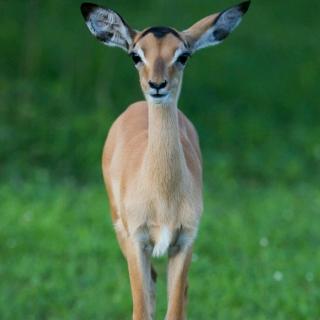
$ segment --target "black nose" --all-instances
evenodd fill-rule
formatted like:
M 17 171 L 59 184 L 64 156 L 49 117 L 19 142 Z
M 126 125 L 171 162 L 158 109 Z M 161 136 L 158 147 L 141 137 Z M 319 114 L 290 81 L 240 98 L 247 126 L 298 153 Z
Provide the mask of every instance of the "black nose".
M 159 90 L 166 87 L 167 83 L 166 79 L 165 81 L 161 83 L 157 83 L 150 81 L 148 82 L 150 87 L 154 89 Z

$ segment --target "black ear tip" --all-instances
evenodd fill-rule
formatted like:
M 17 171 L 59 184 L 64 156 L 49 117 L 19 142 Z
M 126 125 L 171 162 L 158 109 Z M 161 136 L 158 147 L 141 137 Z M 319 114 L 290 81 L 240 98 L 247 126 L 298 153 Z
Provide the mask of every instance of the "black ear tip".
M 83 16 L 86 19 L 84 20 L 88 20 L 88 17 L 89 15 L 94 9 L 98 7 L 98 6 L 92 3 L 88 3 L 84 2 L 86 3 L 82 3 L 80 8 Z
M 251 1 L 249 1 L 251 0 L 240 3 L 238 7 L 239 7 L 240 11 L 244 14 L 248 11 L 249 7 L 250 7 Z

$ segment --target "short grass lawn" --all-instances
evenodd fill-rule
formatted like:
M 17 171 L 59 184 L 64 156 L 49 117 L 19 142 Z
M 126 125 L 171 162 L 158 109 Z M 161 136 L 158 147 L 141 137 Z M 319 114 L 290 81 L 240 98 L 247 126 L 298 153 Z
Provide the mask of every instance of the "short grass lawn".
M 190 275 L 190 283 L 188 313 L 191 320 L 208 320 L 212 319 L 235 320 L 320 319 L 320 189 L 313 184 L 302 184 L 290 186 L 248 186 L 231 183 L 218 190 L 205 190 L 205 210 L 195 247 Z M 102 184 L 80 186 L 70 183 L 59 184 L 46 181 L 36 181 L 32 183 L 18 182 L 0 185 L 0 320 L 24 319 L 69 319 L 99 319 L 122 320 L 131 319 L 131 299 L 126 264 L 119 251 L 109 217 L 107 201 Z M 159 273 L 157 319 L 164 319 L 166 304 L 165 280 L 166 272 L 165 258 L 155 262 Z

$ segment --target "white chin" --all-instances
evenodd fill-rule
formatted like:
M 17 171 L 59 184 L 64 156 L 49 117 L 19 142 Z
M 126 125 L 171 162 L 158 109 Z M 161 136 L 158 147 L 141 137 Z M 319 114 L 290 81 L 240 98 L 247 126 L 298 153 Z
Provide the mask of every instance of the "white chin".
M 146 98 L 147 98 L 147 101 L 153 104 L 165 104 L 169 102 L 169 94 L 166 95 L 161 97 L 155 97 L 148 94 Z

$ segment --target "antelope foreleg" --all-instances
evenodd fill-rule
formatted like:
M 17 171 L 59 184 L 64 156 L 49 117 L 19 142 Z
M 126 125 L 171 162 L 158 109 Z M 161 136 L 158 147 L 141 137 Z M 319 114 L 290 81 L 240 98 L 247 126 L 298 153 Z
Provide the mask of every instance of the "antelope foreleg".
M 153 310 L 151 298 L 152 286 L 153 282 L 150 271 L 151 269 L 150 257 L 143 249 L 140 243 L 135 241 L 131 239 L 128 239 L 126 254 L 128 266 L 133 304 L 133 320 L 152 320 L 152 316 Z
M 169 257 L 168 272 L 168 308 L 166 318 L 166 320 L 185 320 L 186 318 L 185 311 L 187 299 L 187 276 L 192 254 L 192 247 L 184 248 L 175 254 Z

